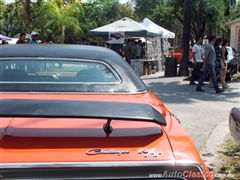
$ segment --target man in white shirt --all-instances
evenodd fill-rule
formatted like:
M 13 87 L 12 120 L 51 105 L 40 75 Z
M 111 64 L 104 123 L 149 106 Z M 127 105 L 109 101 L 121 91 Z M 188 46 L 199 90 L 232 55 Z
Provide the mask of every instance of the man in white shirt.
M 196 85 L 196 83 L 194 81 L 199 79 L 201 75 L 201 71 L 200 71 L 202 67 L 203 60 L 202 55 L 203 55 L 202 50 L 202 39 L 203 38 L 199 37 L 196 39 L 196 43 L 193 47 L 192 50 L 193 54 L 194 68 L 192 72 L 190 81 L 190 85 Z

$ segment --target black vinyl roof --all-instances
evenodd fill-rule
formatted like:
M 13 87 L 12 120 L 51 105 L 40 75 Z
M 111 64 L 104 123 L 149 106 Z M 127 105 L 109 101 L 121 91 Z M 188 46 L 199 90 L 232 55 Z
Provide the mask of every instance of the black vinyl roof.
M 21 83 L 20 85 L 12 83 L 4 84 L 0 83 L 1 90 L 6 91 L 38 91 L 38 88 L 45 92 L 57 91 L 62 92 L 66 91 L 83 92 L 101 92 L 106 93 L 111 91 L 113 93 L 134 93 L 146 91 L 146 86 L 136 74 L 125 60 L 119 55 L 115 52 L 111 50 L 104 48 L 95 46 L 77 45 L 67 45 L 45 44 L 34 45 L 24 44 L 19 45 L 4 45 L 0 46 L 0 61 L 14 58 L 16 60 L 18 59 L 31 58 L 31 60 L 42 58 L 42 59 L 49 58 L 56 58 L 59 60 L 69 58 L 74 59 L 95 60 L 100 61 L 106 63 L 112 67 L 118 74 L 122 80 L 122 84 L 110 85 L 105 85 L 97 84 L 99 85 L 86 84 L 76 85 L 76 89 L 74 85 L 68 87 L 59 85 L 54 85 L 54 87 L 50 84 L 45 85 L 41 84 L 32 84 L 32 85 Z
M 74 45 L 54 44 L 23 44 L 19 45 L 6 45 L 0 46 L 0 53 L 1 57 L 51 57 L 72 58 L 76 58 L 97 59 L 112 59 L 112 61 L 116 61 L 118 60 L 112 57 L 118 57 L 118 54 L 108 49 L 101 47 L 96 46 L 80 45 Z

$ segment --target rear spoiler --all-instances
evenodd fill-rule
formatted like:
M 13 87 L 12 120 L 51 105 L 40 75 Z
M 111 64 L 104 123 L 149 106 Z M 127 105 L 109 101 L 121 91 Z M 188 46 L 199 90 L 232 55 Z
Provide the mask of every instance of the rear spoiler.
M 151 106 L 147 104 L 136 103 L 114 102 L 90 101 L 64 100 L 55 100 L 17 99 L 2 99 L 0 102 L 0 117 L 38 117 L 61 118 L 82 118 L 97 119 L 118 120 L 133 121 L 148 122 L 152 122 L 161 125 L 166 125 L 165 119 L 160 112 Z

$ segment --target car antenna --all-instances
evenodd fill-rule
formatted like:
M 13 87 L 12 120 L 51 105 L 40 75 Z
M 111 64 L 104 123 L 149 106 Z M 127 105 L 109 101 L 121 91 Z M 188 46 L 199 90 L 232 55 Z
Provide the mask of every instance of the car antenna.
M 110 124 L 112 119 L 108 119 L 107 121 L 108 122 L 103 125 L 103 129 L 107 135 L 108 137 L 109 135 L 109 133 L 110 135 L 113 129 Z

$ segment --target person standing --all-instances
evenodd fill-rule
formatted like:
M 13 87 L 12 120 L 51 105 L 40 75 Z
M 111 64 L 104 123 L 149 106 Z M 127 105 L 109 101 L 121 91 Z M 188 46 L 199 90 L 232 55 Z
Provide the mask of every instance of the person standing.
M 142 56 L 143 49 L 141 40 L 138 40 L 138 41 L 136 45 L 136 58 L 138 59 L 143 58 L 143 54 Z
M 219 78 L 221 82 L 223 90 L 224 89 L 228 88 L 228 87 L 225 81 L 224 76 L 224 66 L 221 50 L 220 46 L 222 43 L 222 38 L 220 37 L 218 37 L 215 42 L 214 46 L 216 55 L 216 65 L 215 69 L 218 74 L 219 74 Z
M 124 48 L 124 53 L 125 59 L 130 65 L 130 61 L 131 57 L 130 58 L 131 54 L 131 47 L 130 43 L 131 45 L 131 41 L 132 40 L 128 39 L 127 44 Z
M 30 42 L 28 43 L 33 44 L 39 44 L 39 33 L 34 31 L 31 33 L 31 38 L 32 38 Z
M 202 88 L 204 80 L 208 77 L 209 73 L 216 93 L 220 93 L 224 91 L 218 87 L 218 83 L 216 79 L 215 66 L 216 60 L 216 56 L 214 46 L 216 39 L 217 38 L 213 35 L 210 35 L 208 38 L 208 43 L 205 47 L 204 57 L 203 60 L 203 64 L 204 72 L 201 77 L 196 88 L 196 91 L 204 92 L 204 90 Z
M 26 44 L 27 43 L 26 34 L 27 33 L 21 33 L 20 36 L 19 40 L 15 43 L 17 44 Z
M 222 45 L 221 51 L 222 55 L 222 64 L 224 65 L 223 72 L 223 79 L 226 80 L 227 68 L 227 62 L 228 52 L 226 48 L 228 45 L 228 40 L 224 39 Z M 227 86 L 228 88 L 228 85 Z
M 193 47 L 192 49 L 193 55 L 194 65 L 193 69 L 194 68 L 192 72 L 190 81 L 190 85 L 196 85 L 195 80 L 199 80 L 201 72 L 200 69 L 201 71 L 203 61 L 202 54 L 202 39 L 201 37 L 197 37 L 196 39 L 196 43 Z
M 127 43 L 127 44 L 124 49 L 124 53 L 126 60 L 129 64 L 131 64 L 131 60 L 136 59 L 136 51 L 135 44 L 134 40 L 129 39 Z

